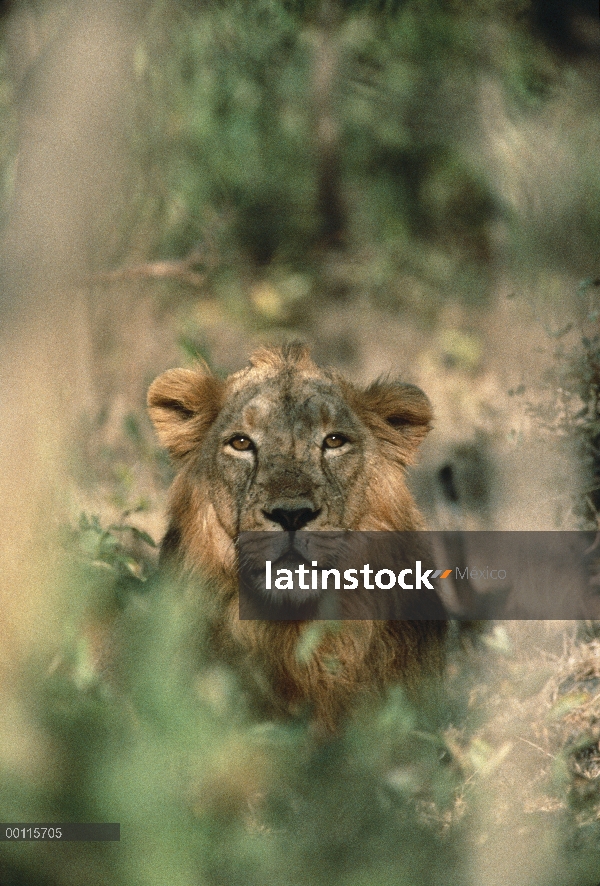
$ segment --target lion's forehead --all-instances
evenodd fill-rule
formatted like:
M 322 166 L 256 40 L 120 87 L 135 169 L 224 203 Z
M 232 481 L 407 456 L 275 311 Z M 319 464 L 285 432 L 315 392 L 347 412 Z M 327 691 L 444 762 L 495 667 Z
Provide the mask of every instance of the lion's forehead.
M 358 430 L 359 420 L 345 401 L 341 392 L 335 384 L 325 379 L 296 378 L 289 379 L 275 379 L 250 386 L 238 393 L 227 417 L 227 422 L 237 422 L 240 429 L 252 434 L 268 433 L 270 437 L 290 434 L 310 437 L 313 433 L 331 430 Z
M 254 388 L 272 385 L 281 386 L 287 384 L 291 381 L 296 383 L 309 382 L 321 382 L 329 380 L 326 374 L 309 360 L 307 364 L 283 364 L 277 362 L 260 362 L 256 365 L 252 365 L 237 372 L 228 377 L 227 383 L 231 396 Z

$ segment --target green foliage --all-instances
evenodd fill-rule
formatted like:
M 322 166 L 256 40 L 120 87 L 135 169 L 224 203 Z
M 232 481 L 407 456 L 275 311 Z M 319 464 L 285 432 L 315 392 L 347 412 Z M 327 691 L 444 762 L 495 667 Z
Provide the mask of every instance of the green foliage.
M 383 291 L 393 307 L 406 296 L 397 280 L 407 275 L 427 282 L 429 299 L 453 294 L 483 300 L 497 261 L 527 269 L 535 260 L 556 261 L 557 226 L 572 232 L 560 241 L 560 258 L 575 266 L 594 253 L 598 218 L 598 171 L 593 148 L 597 141 L 597 115 L 580 108 L 581 127 L 569 119 L 561 125 L 571 133 L 557 147 L 569 154 L 573 168 L 552 179 L 553 213 L 538 213 L 533 226 L 524 216 L 536 192 L 550 190 L 542 172 L 520 169 L 535 146 L 525 145 L 528 126 L 550 101 L 577 102 L 577 76 L 535 37 L 530 0 L 463 2 L 459 0 L 225 0 L 200 4 L 151 0 L 132 57 L 138 111 L 131 131 L 138 179 L 132 187 L 130 239 L 117 250 L 125 265 L 141 256 L 182 261 L 181 273 L 173 275 L 183 287 L 201 287 L 234 313 L 267 326 L 303 322 L 307 303 L 355 290 L 378 297 Z M 12 175 L 16 136 L 15 95 L 5 48 L 0 44 L 0 116 L 6 124 L 0 144 L 0 164 L 8 182 Z M 247 295 L 255 282 L 271 284 L 279 298 L 255 300 Z M 498 103 L 483 101 L 484 89 L 490 86 L 498 92 Z M 485 127 L 498 136 L 499 146 L 486 144 Z M 29 24 L 41 27 L 45 3 Z M 420 310 L 416 296 L 410 309 Z
M 69 546 L 81 556 L 81 561 L 102 571 L 106 570 L 114 574 L 117 580 L 121 581 L 132 578 L 135 582 L 145 582 L 148 577 L 148 565 L 141 556 L 135 556 L 123 540 L 124 536 L 130 535 L 132 541 L 156 548 L 156 544 L 149 534 L 135 526 L 127 523 L 111 524 L 104 530 L 97 515 L 89 517 L 82 512 L 78 527 L 74 530 L 65 530 Z M 125 520 L 130 514 L 126 512 L 123 516 Z
M 402 269 L 439 282 L 428 258 L 432 245 L 445 254 L 444 286 L 450 276 L 487 272 L 489 222 L 502 212 L 500 202 L 463 142 L 461 128 L 477 98 L 477 73 L 485 65 L 518 97 L 539 95 L 538 83 L 557 75 L 542 48 L 534 43 L 524 23 L 524 4 L 426 2 L 422 3 L 284 3 L 277 0 L 238 2 L 168 8 L 155 5 L 146 38 L 136 51 L 136 73 L 148 100 L 148 127 L 142 149 L 156 221 L 158 253 L 172 257 L 198 254 L 212 282 L 226 274 L 251 275 L 270 265 L 318 279 L 324 250 L 334 241 L 354 255 L 384 254 L 388 281 Z M 212 266 L 209 254 L 215 248 L 220 257 L 219 267 Z
M 316 735 L 303 717 L 288 722 L 264 721 L 252 707 L 235 673 L 206 654 L 204 640 L 206 625 L 197 600 L 156 576 L 144 582 L 129 569 L 130 545 L 151 549 L 151 539 L 124 523 L 105 530 L 96 517 L 85 517 L 68 533 L 69 549 L 80 569 L 64 590 L 74 608 L 84 608 L 83 626 L 74 634 L 65 628 L 64 649 L 49 670 L 33 662 L 25 676 L 28 715 L 52 776 L 39 785 L 27 768 L 15 776 L 0 755 L 0 818 L 6 821 L 120 821 L 120 844 L 66 844 L 50 854 L 41 846 L 9 845 L 0 866 L 4 883 L 72 883 L 106 881 L 116 886 L 178 884 L 185 886 L 281 886 L 371 884 L 382 886 L 462 886 L 469 881 L 467 860 L 475 833 L 484 845 L 494 826 L 479 817 L 511 769 L 502 769 L 515 748 L 486 730 L 486 715 L 471 704 L 474 697 L 494 699 L 498 691 L 514 693 L 514 683 L 522 684 L 524 700 L 539 689 L 525 684 L 540 671 L 536 661 L 528 675 L 506 644 L 486 646 L 486 673 L 471 671 L 460 657 L 453 660 L 443 698 L 436 687 L 426 687 L 417 705 L 398 686 L 381 699 L 369 699 L 337 736 Z M 576 877 L 594 869 L 592 848 L 599 835 L 586 805 L 585 824 L 547 813 L 531 831 L 533 841 L 543 833 L 555 834 L 569 859 L 567 867 L 558 862 L 549 886 L 581 883 Z M 124 583 L 130 593 L 110 617 L 111 652 L 101 669 L 87 649 L 87 672 L 81 650 L 82 630 L 106 619 L 105 601 Z M 562 798 L 569 789 L 572 754 L 586 752 L 582 743 L 552 763 L 549 789 Z M 579 701 L 567 690 L 546 719 L 550 727 L 576 712 Z M 315 624 L 299 645 L 298 656 L 309 657 L 321 630 Z M 571 846 L 583 842 L 586 850 L 572 858 Z M 507 823 L 522 813 L 510 808 Z

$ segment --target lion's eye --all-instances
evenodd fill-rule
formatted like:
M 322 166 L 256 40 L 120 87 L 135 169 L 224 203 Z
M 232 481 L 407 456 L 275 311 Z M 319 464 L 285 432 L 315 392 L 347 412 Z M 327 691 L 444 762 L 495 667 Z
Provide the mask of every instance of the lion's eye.
M 341 434 L 329 434 L 324 438 L 323 445 L 323 449 L 336 449 L 341 447 L 348 442 L 348 438 Z
M 234 449 L 238 451 L 247 451 L 254 450 L 254 444 L 252 440 L 248 437 L 243 435 L 237 435 L 229 440 L 229 445 Z

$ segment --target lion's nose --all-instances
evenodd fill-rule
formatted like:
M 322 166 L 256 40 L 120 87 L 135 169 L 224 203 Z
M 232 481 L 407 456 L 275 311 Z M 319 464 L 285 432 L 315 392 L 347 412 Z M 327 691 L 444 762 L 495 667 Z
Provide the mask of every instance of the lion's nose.
M 320 514 L 320 509 L 316 510 L 309 507 L 301 507 L 297 508 L 274 508 L 271 512 L 263 511 L 264 515 L 270 520 L 277 523 L 287 532 L 298 531 L 302 529 Z

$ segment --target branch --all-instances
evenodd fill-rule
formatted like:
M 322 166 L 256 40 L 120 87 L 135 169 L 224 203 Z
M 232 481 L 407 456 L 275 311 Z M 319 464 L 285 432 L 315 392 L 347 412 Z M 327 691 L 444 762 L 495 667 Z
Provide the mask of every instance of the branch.
M 194 255 L 187 258 L 179 260 L 148 262 L 93 274 L 86 282 L 91 283 L 109 283 L 135 279 L 166 279 L 175 280 L 195 288 L 203 288 L 208 274 L 195 270 L 198 263 L 198 256 Z

